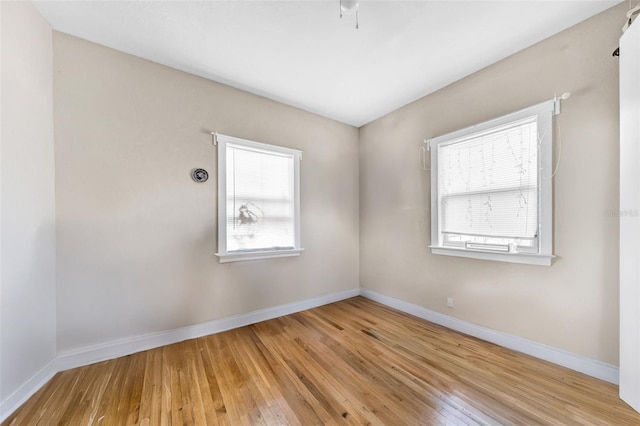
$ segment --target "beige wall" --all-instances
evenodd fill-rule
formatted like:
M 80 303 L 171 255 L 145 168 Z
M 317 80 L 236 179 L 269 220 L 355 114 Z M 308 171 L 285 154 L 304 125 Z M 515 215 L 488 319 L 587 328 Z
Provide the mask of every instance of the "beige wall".
M 58 271 L 57 276 L 58 338 L 59 352 L 121 338 L 185 326 L 358 287 L 359 261 L 358 132 L 355 128 L 73 37 L 54 32 L 54 87 Z M 210 130 L 226 134 L 303 150 L 301 169 L 301 197 L 303 254 L 299 257 L 221 264 L 216 257 L 216 151 L 211 142 Z M 198 166 L 208 170 L 211 177 L 205 184 L 197 184 L 190 179 L 190 171 Z
M 622 4 L 369 124 L 360 129 L 360 256 L 361 286 L 400 299 L 477 324 L 617 365 L 618 360 L 618 219 L 606 214 L 618 208 L 618 158 L 619 150 L 618 61 L 610 55 L 617 45 L 627 6 Z M 562 161 L 554 182 L 554 241 L 557 260 L 552 268 L 432 255 L 427 247 L 430 240 L 430 175 L 418 168 L 417 153 L 421 141 L 549 99 L 568 90 L 572 95 L 557 118 L 556 145 L 562 144 Z M 455 308 L 446 308 L 447 296 L 455 298 Z
M 55 257 L 55 230 L 52 78 L 52 32 L 50 27 L 30 2 L 0 2 L 1 30 L 1 191 L 2 196 L 0 230 L 1 259 L 0 308 L 0 420 L 9 406 L 18 402 L 9 397 L 56 356 Z

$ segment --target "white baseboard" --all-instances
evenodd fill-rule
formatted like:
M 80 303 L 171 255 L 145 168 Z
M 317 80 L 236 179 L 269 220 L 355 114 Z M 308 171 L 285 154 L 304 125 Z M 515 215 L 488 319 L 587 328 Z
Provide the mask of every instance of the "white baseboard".
M 47 364 L 32 377 L 20 387 L 4 400 L 0 402 L 0 423 L 4 422 L 9 416 L 23 404 L 55 375 L 60 370 L 57 370 L 54 359 Z
M 194 338 L 217 333 L 290 314 L 357 296 L 361 293 L 358 289 L 351 289 L 274 307 L 255 311 L 195 325 L 171 330 L 134 336 L 66 352 L 60 354 L 4 401 L 0 402 L 0 424 L 8 417 L 58 372 L 155 348 Z
M 387 296 L 362 287 L 359 292 L 362 296 L 404 312 L 446 327 L 459 332 L 541 359 L 554 363 L 585 374 L 617 385 L 619 381 L 619 370 L 616 366 L 559 349 L 512 335 L 494 330 L 461 320 L 402 300 Z

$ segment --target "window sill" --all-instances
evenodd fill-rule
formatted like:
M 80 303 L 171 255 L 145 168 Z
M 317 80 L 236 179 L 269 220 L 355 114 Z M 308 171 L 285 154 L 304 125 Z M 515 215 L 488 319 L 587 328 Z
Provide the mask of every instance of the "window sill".
M 547 255 L 523 253 L 509 253 L 491 252 L 479 250 L 460 249 L 450 247 L 434 246 L 430 246 L 433 254 L 471 258 L 476 259 L 526 264 L 545 266 L 551 266 L 555 255 Z
M 216 254 L 219 258 L 220 263 L 224 263 L 244 261 L 257 260 L 272 258 L 286 257 L 299 256 L 304 249 L 298 249 L 276 250 L 268 251 L 242 252 L 236 252 L 223 254 L 217 253 Z

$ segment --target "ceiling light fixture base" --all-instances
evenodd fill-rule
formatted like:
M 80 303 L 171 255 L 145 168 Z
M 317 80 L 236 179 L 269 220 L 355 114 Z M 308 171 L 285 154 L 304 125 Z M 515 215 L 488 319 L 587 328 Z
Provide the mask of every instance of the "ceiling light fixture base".
M 360 0 L 340 0 L 340 18 L 342 18 L 344 14 L 350 15 L 351 14 L 355 14 L 356 18 L 356 23 L 355 28 L 359 30 L 359 22 L 358 15 Z

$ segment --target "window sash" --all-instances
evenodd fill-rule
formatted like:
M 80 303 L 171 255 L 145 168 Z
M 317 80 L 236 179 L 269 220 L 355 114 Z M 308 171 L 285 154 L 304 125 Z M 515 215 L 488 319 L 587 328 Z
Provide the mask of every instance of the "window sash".
M 489 237 L 481 235 L 463 234 L 458 234 L 443 232 L 443 246 L 461 249 L 473 250 L 494 251 L 512 253 L 527 253 L 534 254 L 538 252 L 538 238 L 522 238 L 500 237 Z
M 221 262 L 296 255 L 301 251 L 300 234 L 299 164 L 301 157 L 301 151 L 223 135 L 217 135 L 218 153 L 218 254 Z
M 433 253 L 506 261 L 549 265 L 552 257 L 552 180 L 544 177 L 551 175 L 552 143 L 552 119 L 554 108 L 554 101 L 548 101 L 499 118 L 482 123 L 432 139 L 429 144 L 432 155 L 431 162 L 431 246 Z M 536 122 L 538 138 L 531 146 L 537 152 L 536 176 L 522 185 L 510 185 L 494 190 L 485 190 L 478 188 L 457 188 L 446 193 L 442 190 L 439 173 L 440 149 L 458 143 L 472 143 L 482 137 L 487 137 L 524 123 L 533 118 Z M 466 199 L 470 196 L 480 198 L 499 193 L 530 191 L 530 196 L 535 194 L 535 205 L 528 229 L 521 233 L 507 232 L 505 236 L 498 232 L 489 232 L 485 230 L 457 229 L 450 226 L 452 218 L 446 218 L 441 209 L 442 204 L 458 199 Z M 495 257 L 492 253 L 475 255 L 473 252 L 495 251 Z M 518 254 L 522 254 L 521 259 L 517 260 Z

